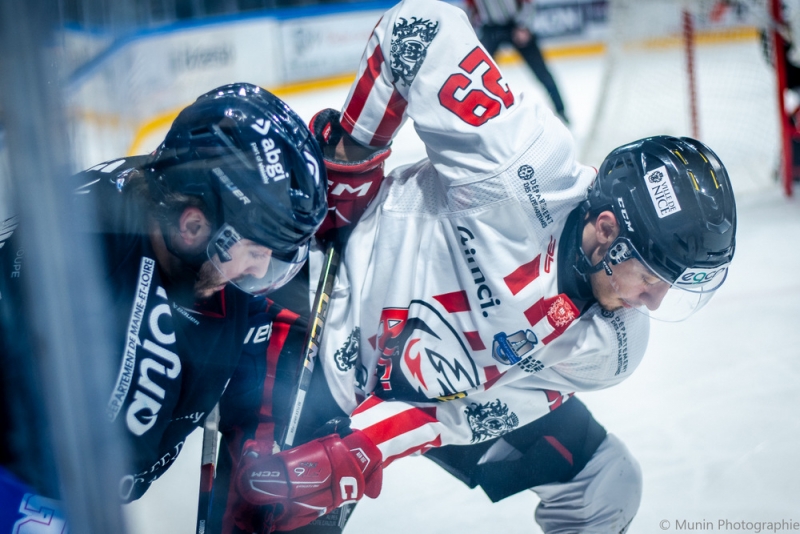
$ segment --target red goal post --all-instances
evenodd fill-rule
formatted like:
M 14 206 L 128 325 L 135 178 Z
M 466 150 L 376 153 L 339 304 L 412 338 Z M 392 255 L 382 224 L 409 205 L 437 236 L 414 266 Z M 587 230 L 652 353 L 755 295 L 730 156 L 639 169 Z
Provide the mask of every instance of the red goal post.
M 601 86 L 594 115 L 584 137 L 577 136 L 583 162 L 598 166 L 606 154 L 618 146 L 642 137 L 661 134 L 695 137 L 706 143 L 717 153 L 728 168 L 735 190 L 742 193 L 772 187 L 779 181 L 787 195 L 791 194 L 793 175 L 791 140 L 796 135 L 785 108 L 786 74 L 781 61 L 776 61 L 775 50 L 782 50 L 787 26 L 781 23 L 777 6 L 781 0 L 608 0 L 609 27 Z

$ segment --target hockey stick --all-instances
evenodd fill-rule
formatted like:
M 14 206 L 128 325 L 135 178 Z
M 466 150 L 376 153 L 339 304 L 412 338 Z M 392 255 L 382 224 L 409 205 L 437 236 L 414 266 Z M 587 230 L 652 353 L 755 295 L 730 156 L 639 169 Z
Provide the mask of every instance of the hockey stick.
M 328 306 L 340 260 L 342 239 L 334 239 L 327 247 L 310 318 L 309 326 L 304 344 L 303 355 L 303 361 L 297 383 L 293 392 L 289 420 L 278 445 L 281 451 L 293 447 L 306 396 L 309 390 L 312 376 L 319 350 L 319 345 L 326 321 Z
M 303 347 L 303 360 L 298 379 L 292 395 L 292 400 L 290 406 L 289 420 L 280 439 L 276 444 L 281 451 L 289 449 L 294 446 L 294 442 L 305 402 L 306 396 L 310 388 L 311 380 L 319 351 L 319 345 L 327 317 L 328 306 L 340 260 L 343 240 L 341 235 L 327 246 L 315 297 L 310 314 L 309 325 Z M 267 524 L 264 532 L 272 532 L 274 525 L 272 518 Z
M 306 395 L 310 388 L 311 379 L 319 350 L 319 344 L 326 320 L 328 306 L 340 260 L 341 240 L 337 238 L 327 248 L 314 301 L 308 329 L 304 343 L 303 362 L 297 384 L 293 392 L 289 421 L 278 444 L 281 450 L 286 450 L 293 446 Z M 204 427 L 200 485 L 196 534 L 204 534 L 209 515 L 217 455 L 219 412 L 218 404 L 205 419 Z
M 196 534 L 204 534 L 206 530 L 206 525 L 210 512 L 211 500 L 217 457 L 218 430 L 219 416 L 219 407 L 218 403 L 206 417 L 203 428 L 203 440 L 201 462 L 201 470 L 197 517 L 197 523 Z

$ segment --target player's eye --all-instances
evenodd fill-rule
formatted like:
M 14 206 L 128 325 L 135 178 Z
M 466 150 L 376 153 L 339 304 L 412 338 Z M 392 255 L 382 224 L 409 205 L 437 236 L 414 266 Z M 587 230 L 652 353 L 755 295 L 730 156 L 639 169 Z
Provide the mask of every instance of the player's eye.
M 260 250 L 256 249 L 250 249 L 249 253 L 251 258 L 258 261 L 264 261 L 270 259 L 270 254 Z
M 647 286 L 652 286 L 657 284 L 660 280 L 658 277 L 647 275 L 642 275 L 642 282 Z

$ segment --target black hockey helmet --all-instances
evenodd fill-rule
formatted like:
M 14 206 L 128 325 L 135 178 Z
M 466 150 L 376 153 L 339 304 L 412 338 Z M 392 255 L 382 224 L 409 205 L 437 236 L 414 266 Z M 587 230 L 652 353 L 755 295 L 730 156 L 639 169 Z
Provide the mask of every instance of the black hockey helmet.
M 231 259 L 230 248 L 244 238 L 271 250 L 268 273 L 264 278 L 232 281 L 244 290 L 253 293 L 262 293 L 279 287 L 294 275 L 306 259 L 310 240 L 327 212 L 327 182 L 320 147 L 300 117 L 276 96 L 252 84 L 238 83 L 223 86 L 205 93 L 178 115 L 164 141 L 157 150 L 149 172 L 151 189 L 157 201 L 175 193 L 199 197 L 213 220 L 215 231 L 208 248 L 208 256 L 218 265 Z
M 643 139 L 617 148 L 606 157 L 588 194 L 587 209 L 592 215 L 608 209 L 615 214 L 621 231 L 603 260 L 594 270 L 604 267 L 609 274 L 613 266 L 634 256 L 672 288 L 676 289 L 688 308 L 677 315 L 690 314 L 703 306 L 724 280 L 735 250 L 736 206 L 728 173 L 717 155 L 704 144 L 694 139 L 657 136 Z

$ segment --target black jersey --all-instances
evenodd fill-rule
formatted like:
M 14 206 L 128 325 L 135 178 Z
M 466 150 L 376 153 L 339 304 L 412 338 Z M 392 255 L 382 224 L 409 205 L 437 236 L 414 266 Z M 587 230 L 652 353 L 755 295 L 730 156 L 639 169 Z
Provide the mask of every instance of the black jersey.
M 121 497 L 125 500 L 136 499 L 174 462 L 187 436 L 198 426 L 220 398 L 238 362 L 248 328 L 248 304 L 252 297 L 231 285 L 207 300 L 196 301 L 191 290 L 167 279 L 159 268 L 150 240 L 147 210 L 134 189 L 136 169 L 147 161 L 147 155 L 101 164 L 74 176 L 76 201 L 96 211 L 96 219 L 88 230 L 97 234 L 106 273 L 112 346 L 115 350 L 107 356 L 112 359 L 115 374 L 104 387 L 108 393 L 106 409 L 108 419 L 127 436 L 132 468 L 121 484 Z M 0 250 L 0 270 L 14 276 L 16 252 L 24 247 L 10 246 Z M 19 278 L 4 277 L 4 283 L 15 283 Z M 0 306 L 11 304 L 0 300 Z

